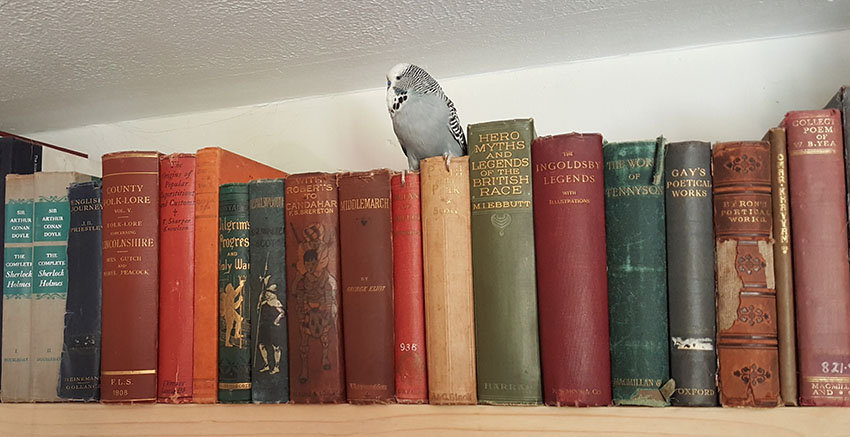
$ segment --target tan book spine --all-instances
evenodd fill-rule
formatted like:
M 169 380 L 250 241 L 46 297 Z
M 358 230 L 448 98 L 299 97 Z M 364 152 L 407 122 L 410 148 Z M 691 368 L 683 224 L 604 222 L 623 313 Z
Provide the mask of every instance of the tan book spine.
M 773 218 L 774 264 L 777 312 L 777 320 L 780 376 L 780 394 L 784 404 L 788 406 L 798 406 L 797 396 L 796 327 L 794 308 L 793 269 L 791 247 L 790 212 L 788 192 L 787 156 L 786 133 L 784 128 L 771 128 L 766 136 L 771 146 L 771 175 Z
M 421 160 L 421 183 L 426 334 L 426 340 L 429 399 L 430 404 L 477 404 L 471 251 L 469 179 L 469 157 L 452 158 L 449 171 L 443 157 Z

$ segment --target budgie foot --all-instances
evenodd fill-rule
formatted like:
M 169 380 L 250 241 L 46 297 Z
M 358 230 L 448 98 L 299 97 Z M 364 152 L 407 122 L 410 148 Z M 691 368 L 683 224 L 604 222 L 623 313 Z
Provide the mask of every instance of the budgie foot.
M 443 154 L 444 160 L 445 158 L 446 167 L 447 171 L 450 171 L 450 167 L 451 155 L 447 152 Z
M 406 182 L 406 176 L 407 170 L 402 170 L 401 173 L 401 185 L 404 186 L 405 186 Z

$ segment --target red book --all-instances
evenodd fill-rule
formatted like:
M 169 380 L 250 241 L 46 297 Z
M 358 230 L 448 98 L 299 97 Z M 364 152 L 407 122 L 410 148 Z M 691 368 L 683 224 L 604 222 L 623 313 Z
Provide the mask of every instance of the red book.
M 345 355 L 346 391 L 349 403 L 387 403 L 393 401 L 395 393 L 393 310 L 393 268 L 390 172 L 386 169 L 367 172 L 341 174 L 338 179 L 339 195 L 339 213 L 342 289 L 343 331 Z
M 192 401 L 193 381 L 194 240 L 195 154 L 174 154 L 160 158 L 160 279 L 158 387 L 158 402 L 184 403 Z
M 850 406 L 850 267 L 848 259 L 847 221 L 841 116 L 837 109 L 789 112 L 784 121 L 787 137 L 788 172 L 791 213 L 792 241 L 798 341 L 799 393 L 801 405 L 832 406 Z
M 541 356 L 545 404 L 550 405 L 591 406 L 609 405 L 612 401 L 609 345 L 608 300 L 602 141 L 601 134 L 571 134 L 537 138 L 532 145 L 534 216 Z
M 103 225 L 102 324 L 101 379 L 101 401 L 106 402 L 153 402 L 157 396 L 157 356 L 159 223 L 159 152 L 118 152 L 104 155 L 102 159 Z
M 396 400 L 401 403 L 428 403 L 428 390 L 426 372 L 424 289 L 423 276 L 422 237 L 419 172 L 407 173 L 403 184 L 401 175 L 394 175 L 391 181 L 392 191 L 393 267 L 395 332 L 395 370 Z

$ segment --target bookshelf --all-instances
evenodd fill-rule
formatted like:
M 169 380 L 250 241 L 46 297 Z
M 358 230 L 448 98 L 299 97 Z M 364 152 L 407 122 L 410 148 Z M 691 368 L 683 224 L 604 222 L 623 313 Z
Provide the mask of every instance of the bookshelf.
M 166 436 L 379 435 L 422 435 L 493 434 L 512 435 L 541 434 L 603 436 L 617 435 L 678 436 L 704 436 L 713 435 L 755 437 L 759 436 L 776 437 L 808 435 L 824 437 L 846 435 L 850 426 L 850 410 L 837 408 L 724 409 L 720 408 L 583 408 L 393 405 L 370 406 L 336 405 L 144 405 L 10 404 L 0 407 L 0 435 L 53 436 L 57 435 L 130 436 L 149 435 Z

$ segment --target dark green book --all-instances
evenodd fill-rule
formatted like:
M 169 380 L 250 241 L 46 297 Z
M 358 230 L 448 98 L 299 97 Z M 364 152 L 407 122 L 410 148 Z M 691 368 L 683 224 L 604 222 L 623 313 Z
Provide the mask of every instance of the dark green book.
M 542 395 L 537 312 L 530 148 L 535 135 L 532 118 L 468 125 L 471 196 L 471 231 L 478 400 L 484 404 L 542 404 Z
M 250 402 L 252 398 L 250 318 L 251 312 L 249 308 L 250 297 L 249 268 L 249 189 L 246 183 L 221 184 L 219 194 L 219 386 L 219 402 Z
M 249 270 L 251 321 L 253 347 L 252 358 L 252 400 L 256 403 L 287 403 L 289 399 L 289 376 L 286 308 L 285 245 L 284 179 L 266 179 L 249 182 L 250 250 L 251 261 Z
M 663 176 L 664 138 L 653 141 L 606 143 L 603 147 L 605 166 L 604 179 L 605 183 L 609 302 L 609 312 L 613 401 L 618 405 L 666 406 L 674 386 L 670 383 L 668 335 L 665 230 L 665 218 Z

